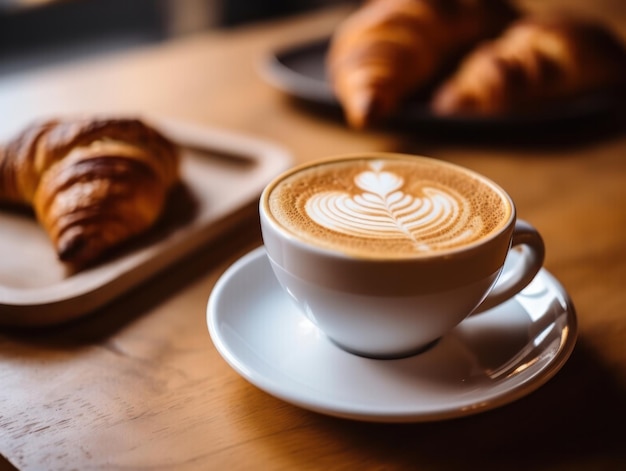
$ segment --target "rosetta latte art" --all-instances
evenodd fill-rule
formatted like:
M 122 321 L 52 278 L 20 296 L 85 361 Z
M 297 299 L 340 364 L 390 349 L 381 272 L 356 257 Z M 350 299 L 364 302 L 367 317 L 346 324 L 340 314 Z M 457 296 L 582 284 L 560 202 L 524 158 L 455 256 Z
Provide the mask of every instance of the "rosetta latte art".
M 472 214 L 470 202 L 452 189 L 432 186 L 423 186 L 420 197 L 403 192 L 404 179 L 392 172 L 383 171 L 381 162 L 376 162 L 371 165 L 371 171 L 365 171 L 355 177 L 355 183 L 364 193 L 352 195 L 339 191 L 331 191 L 315 194 L 307 200 L 305 207 L 308 216 L 318 224 L 330 230 L 357 237 L 397 239 L 402 238 L 412 240 L 417 251 L 424 251 L 436 248 L 443 248 L 469 242 L 477 237 L 483 231 L 483 222 L 479 215 Z

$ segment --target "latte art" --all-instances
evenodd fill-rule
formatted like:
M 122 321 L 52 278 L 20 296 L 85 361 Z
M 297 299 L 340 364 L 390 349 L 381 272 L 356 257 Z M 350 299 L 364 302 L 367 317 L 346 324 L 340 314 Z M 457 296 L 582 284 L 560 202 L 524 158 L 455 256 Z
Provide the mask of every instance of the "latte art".
M 434 247 L 440 248 L 458 245 L 472 240 L 482 233 L 484 225 L 480 216 L 471 214 L 471 203 L 449 187 L 444 189 L 424 185 L 421 196 L 404 193 L 402 189 L 404 179 L 394 173 L 382 170 L 383 162 L 372 162 L 372 170 L 358 174 L 355 179 L 355 184 L 364 192 L 353 196 L 341 191 L 331 191 L 312 195 L 305 204 L 306 213 L 315 222 L 331 230 L 356 237 L 409 239 L 414 243 L 417 250 L 429 250 Z
M 492 183 L 468 170 L 432 159 L 392 155 L 392 157 L 351 157 L 324 162 L 292 170 L 273 183 L 267 191 L 267 210 L 275 222 L 298 239 L 320 247 L 369 258 L 419 256 L 435 251 L 445 251 L 469 245 L 505 226 L 512 214 L 512 207 L 509 199 Z

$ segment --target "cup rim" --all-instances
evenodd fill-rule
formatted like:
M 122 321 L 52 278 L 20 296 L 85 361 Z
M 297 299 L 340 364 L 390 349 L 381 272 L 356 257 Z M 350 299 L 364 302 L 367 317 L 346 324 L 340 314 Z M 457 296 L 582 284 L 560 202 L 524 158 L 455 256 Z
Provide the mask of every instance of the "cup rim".
M 262 192 L 259 201 L 260 216 L 278 233 L 287 241 L 303 250 L 307 250 L 325 256 L 342 259 L 386 263 L 391 261 L 395 263 L 404 260 L 408 262 L 422 260 L 439 259 L 443 257 L 460 256 L 483 246 L 500 237 L 512 228 L 516 219 L 516 207 L 512 198 L 504 188 L 488 177 L 476 171 L 458 164 L 423 155 L 380 151 L 366 151 L 332 155 L 296 165 L 275 176 L 265 187 Z M 433 162 L 471 176 L 494 190 L 508 205 L 510 210 L 508 218 L 503 221 L 493 230 L 488 234 L 463 246 L 413 254 L 402 253 L 395 256 L 388 254 L 381 256 L 371 256 L 353 253 L 330 247 L 325 247 L 306 241 L 282 225 L 272 213 L 269 207 L 269 196 L 275 187 L 283 180 L 303 170 L 328 163 L 377 158 L 391 158 L 399 160 L 419 160 Z

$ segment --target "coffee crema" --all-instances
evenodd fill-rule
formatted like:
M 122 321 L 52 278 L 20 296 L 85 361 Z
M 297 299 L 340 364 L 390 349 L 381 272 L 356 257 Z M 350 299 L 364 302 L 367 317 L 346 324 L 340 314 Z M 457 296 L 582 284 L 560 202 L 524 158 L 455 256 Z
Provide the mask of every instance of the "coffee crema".
M 294 170 L 272 186 L 268 198 L 268 208 L 276 222 L 298 238 L 318 246 L 359 256 L 374 257 L 402 257 L 458 249 L 486 237 L 504 227 L 511 216 L 512 208 L 510 201 L 495 185 L 480 176 L 451 164 L 427 158 L 399 155 L 382 157 L 374 155 L 333 160 Z

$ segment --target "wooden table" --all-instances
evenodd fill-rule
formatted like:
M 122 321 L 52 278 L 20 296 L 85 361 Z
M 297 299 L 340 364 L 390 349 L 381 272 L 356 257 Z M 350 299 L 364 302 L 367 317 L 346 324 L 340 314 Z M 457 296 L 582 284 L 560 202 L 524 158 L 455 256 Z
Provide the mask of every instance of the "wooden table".
M 362 423 L 332 418 L 297 408 L 260 391 L 236 374 L 218 354 L 208 335 L 205 318 L 206 301 L 219 275 L 244 253 L 261 244 L 257 217 L 250 216 L 220 240 L 101 310 L 71 324 L 34 331 L 7 330 L 0 333 L 0 453 L 7 459 L 0 468 L 39 469 L 272 469 L 431 469 L 626 469 L 626 289 L 626 137 L 622 126 L 598 125 L 544 136 L 528 135 L 518 139 L 441 134 L 432 130 L 352 132 L 336 119 L 330 119 L 289 99 L 260 79 L 256 69 L 262 54 L 280 45 L 326 34 L 348 11 L 344 8 L 334 8 L 307 15 L 228 31 L 216 31 L 153 47 L 17 76 L 0 78 L 0 137 L 5 138 L 32 119 L 46 114 L 82 112 L 131 112 L 156 113 L 235 130 L 285 145 L 300 162 L 327 155 L 362 150 L 391 150 L 423 154 L 468 166 L 498 181 L 516 200 L 520 216 L 538 226 L 547 244 L 546 268 L 562 282 L 574 301 L 579 319 L 579 338 L 574 353 L 562 370 L 539 390 L 505 407 L 466 418 L 440 422 L 402 425 Z M 603 18 L 626 35 L 626 11 L 619 0 L 598 2 L 576 2 L 580 10 Z M 532 7 L 545 8 L 547 2 L 525 2 Z

